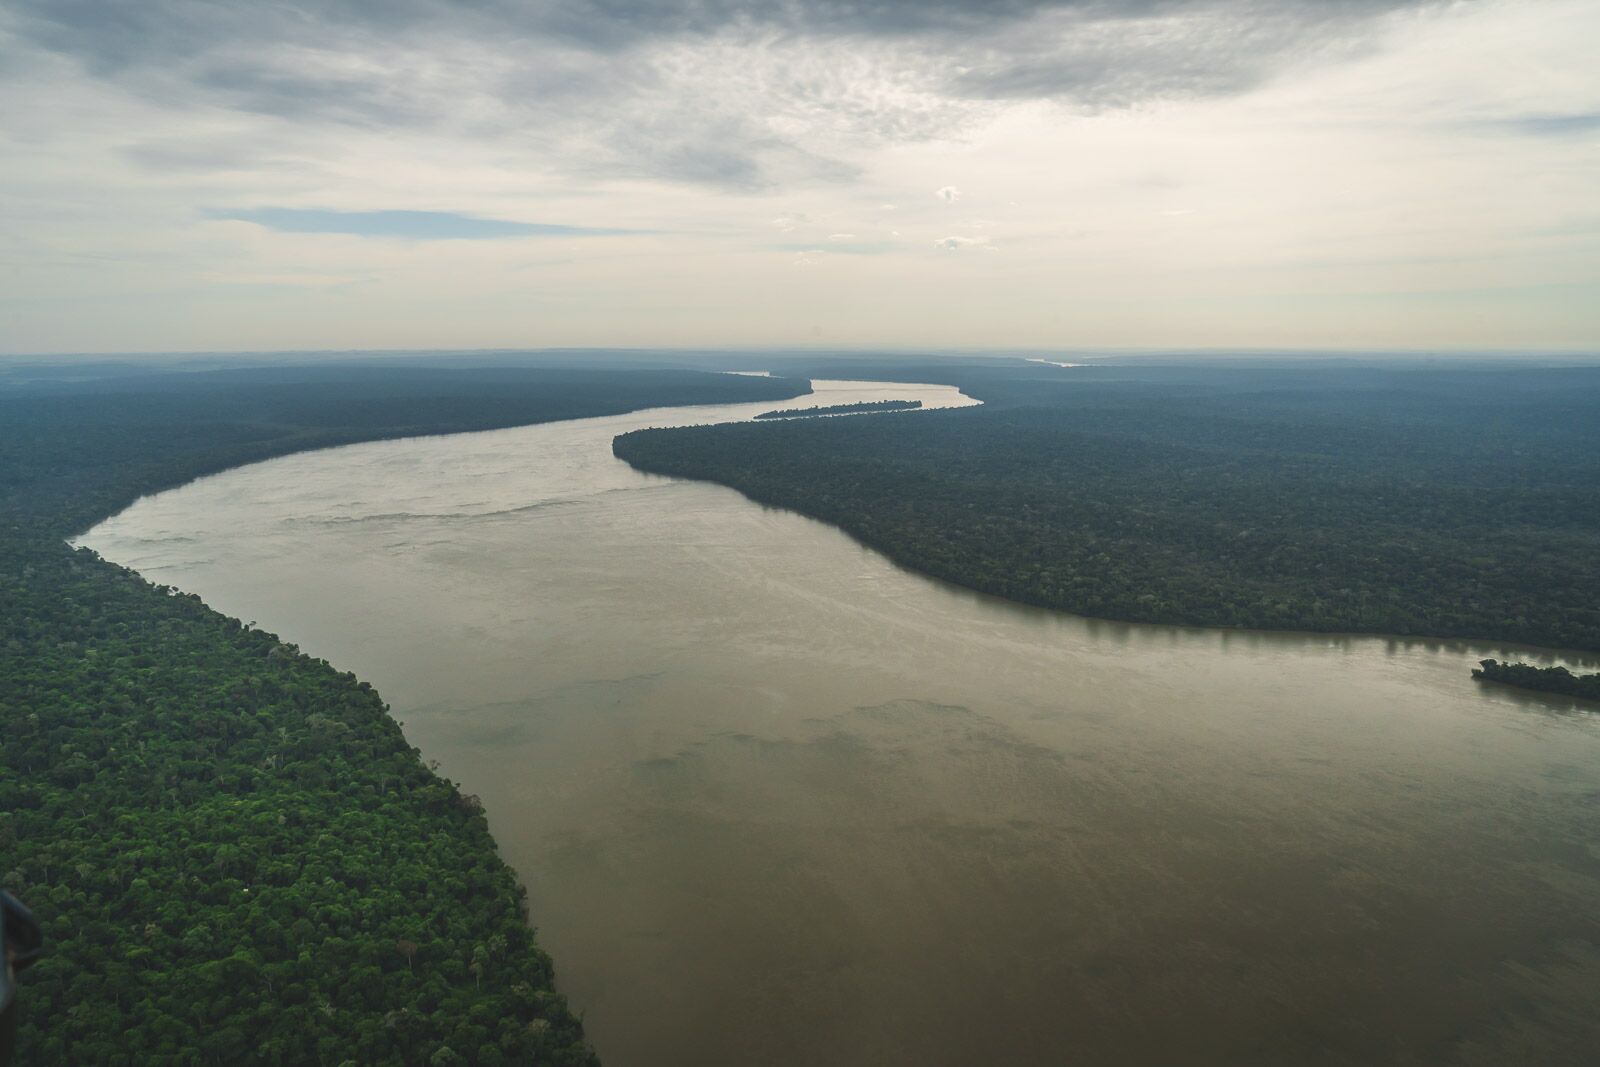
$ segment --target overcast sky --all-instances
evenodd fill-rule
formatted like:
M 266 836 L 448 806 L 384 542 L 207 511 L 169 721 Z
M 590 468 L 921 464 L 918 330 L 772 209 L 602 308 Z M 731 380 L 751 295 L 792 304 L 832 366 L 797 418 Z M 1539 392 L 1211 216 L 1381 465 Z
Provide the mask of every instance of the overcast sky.
M 306 0 L 292 5 L 171 0 L 2 0 L 0 25 L 0 352 L 326 348 L 758 345 L 1600 348 L 1600 4 L 1592 0 L 1409 2 L 1402 0 L 828 0 Z

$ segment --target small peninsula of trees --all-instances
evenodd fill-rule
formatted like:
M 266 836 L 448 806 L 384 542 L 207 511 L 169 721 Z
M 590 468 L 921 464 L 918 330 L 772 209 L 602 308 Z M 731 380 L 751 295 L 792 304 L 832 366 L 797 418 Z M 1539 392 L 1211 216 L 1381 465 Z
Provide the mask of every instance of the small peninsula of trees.
M 1576 675 L 1563 666 L 1541 668 L 1525 663 L 1501 663 L 1492 658 L 1481 661 L 1480 667 L 1471 671 L 1474 679 L 1492 681 L 1522 688 L 1586 699 L 1600 701 L 1600 674 Z
M 480 804 L 424 764 L 371 686 L 289 645 L 64 540 L 143 494 L 231 466 L 308 448 L 387 436 L 478 429 L 672 404 L 771 401 L 805 393 L 808 383 L 712 374 L 501 369 L 474 372 L 378 365 L 160 374 L 141 367 L 0 366 L 0 881 L 30 907 L 46 929 L 46 954 L 19 980 L 20 1064 L 385 1064 L 586 1067 L 596 1061 L 528 924 L 523 890 L 497 852 Z
M 864 402 L 794 409 L 781 409 L 765 411 L 754 416 L 755 420 L 782 419 L 850 414 L 916 410 L 924 406 L 921 400 L 891 400 Z

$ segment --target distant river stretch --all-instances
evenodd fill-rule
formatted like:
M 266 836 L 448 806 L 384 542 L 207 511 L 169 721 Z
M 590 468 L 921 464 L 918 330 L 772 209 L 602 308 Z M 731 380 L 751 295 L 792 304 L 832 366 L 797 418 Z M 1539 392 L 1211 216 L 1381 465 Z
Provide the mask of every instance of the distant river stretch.
M 610 439 L 633 428 L 747 419 L 773 403 L 672 409 L 482 433 L 365 444 L 269 460 L 143 500 L 82 539 L 102 554 L 270 630 L 376 685 L 424 754 L 486 803 L 501 851 L 527 882 L 541 938 L 610 1067 L 776 1065 L 1591 1063 L 1600 1033 L 1600 716 L 1471 682 L 1468 666 L 1501 650 L 1448 643 L 1115 625 L 1008 604 L 909 574 L 824 524 L 755 505 L 725 488 L 640 474 L 611 457 Z M 779 407 L 917 398 L 930 408 L 970 402 L 949 387 L 817 381 L 817 393 Z

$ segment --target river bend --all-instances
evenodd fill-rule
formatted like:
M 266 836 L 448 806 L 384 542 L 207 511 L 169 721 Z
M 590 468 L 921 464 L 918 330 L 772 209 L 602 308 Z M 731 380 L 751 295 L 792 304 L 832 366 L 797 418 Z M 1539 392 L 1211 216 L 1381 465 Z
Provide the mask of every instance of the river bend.
M 710 485 L 640 474 L 611 457 L 611 438 L 640 427 L 745 419 L 764 409 L 907 398 L 935 407 L 969 402 L 949 387 L 818 381 L 818 394 L 786 402 L 659 410 L 480 433 L 371 443 L 271 459 L 144 499 L 81 538 L 103 555 L 270 630 L 376 685 L 423 753 L 486 803 L 501 851 L 527 882 L 540 935 L 606 1063 L 629 1065 L 1568 1062 L 1596 1044 L 1600 966 L 1600 718 L 1468 679 L 1471 662 L 1501 650 L 1450 642 L 1225 632 L 1099 622 L 1000 602 L 905 572 L 832 528 Z

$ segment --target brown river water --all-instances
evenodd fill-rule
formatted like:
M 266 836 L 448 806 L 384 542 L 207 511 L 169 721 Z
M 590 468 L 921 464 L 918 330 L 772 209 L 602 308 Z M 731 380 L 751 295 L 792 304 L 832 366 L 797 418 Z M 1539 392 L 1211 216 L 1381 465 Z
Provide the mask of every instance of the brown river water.
M 950 387 L 817 382 L 818 395 L 787 402 L 670 409 L 508 430 L 357 445 L 269 460 L 145 499 L 83 536 L 81 544 L 282 636 L 377 685 L 414 744 L 486 804 L 501 851 L 527 883 L 540 936 L 605 1062 L 630 1065 L 1283 1064 L 1594 1063 L 1600 1038 L 1600 713 L 1471 681 L 1467 669 L 1498 645 L 1121 625 L 1017 606 L 905 572 L 827 525 L 756 505 L 724 487 L 639 474 L 611 456 L 610 439 L 637 427 L 740 420 L 768 408 L 908 397 L 935 406 L 969 402 Z

